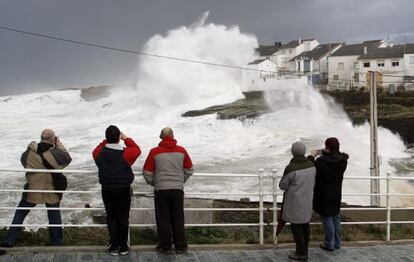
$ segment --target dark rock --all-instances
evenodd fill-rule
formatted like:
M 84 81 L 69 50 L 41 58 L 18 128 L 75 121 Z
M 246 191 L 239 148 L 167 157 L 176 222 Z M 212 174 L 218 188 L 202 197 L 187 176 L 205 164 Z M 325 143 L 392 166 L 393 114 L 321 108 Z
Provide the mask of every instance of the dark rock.
M 110 94 L 110 89 L 113 87 L 109 86 L 93 86 L 85 89 L 81 89 L 81 97 L 86 101 L 95 101 L 109 96 Z
M 206 109 L 188 111 L 181 115 L 184 117 L 193 117 L 217 113 L 217 119 L 228 119 L 249 118 L 253 118 L 271 112 L 270 108 L 263 97 L 263 92 L 250 92 L 255 94 L 246 96 L 246 98 L 235 101 L 235 102 L 222 105 L 218 105 L 205 108 Z

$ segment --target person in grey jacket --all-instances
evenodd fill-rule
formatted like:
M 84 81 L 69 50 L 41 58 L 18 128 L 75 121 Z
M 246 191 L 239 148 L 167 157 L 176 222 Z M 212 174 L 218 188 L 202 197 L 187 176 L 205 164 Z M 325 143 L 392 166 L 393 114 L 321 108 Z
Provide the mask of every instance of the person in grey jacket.
M 315 181 L 316 170 L 312 161 L 308 160 L 305 156 L 306 148 L 304 144 L 300 142 L 297 142 L 292 145 L 291 150 L 293 157 L 285 168 L 283 176 L 279 184 L 280 189 L 285 190 L 282 211 L 282 219 L 287 222 L 291 222 L 291 229 L 296 245 L 296 252 L 293 254 L 289 254 L 289 258 L 293 260 L 307 260 L 308 256 L 308 247 L 310 235 L 309 223 L 312 215 L 312 197 Z
M 177 253 L 182 253 L 187 251 L 187 244 L 185 239 L 184 224 L 184 184 L 193 173 L 193 165 L 190 157 L 186 150 L 182 147 L 177 145 L 177 141 L 174 138 L 174 134 L 171 128 L 167 127 L 161 130 L 160 138 L 162 139 L 158 147 L 151 149 L 143 167 L 143 176 L 148 184 L 154 186 L 154 200 L 158 239 L 158 245 L 156 250 L 160 252 L 169 252 L 172 246 L 171 239 L 171 234 L 174 241 L 174 246 Z

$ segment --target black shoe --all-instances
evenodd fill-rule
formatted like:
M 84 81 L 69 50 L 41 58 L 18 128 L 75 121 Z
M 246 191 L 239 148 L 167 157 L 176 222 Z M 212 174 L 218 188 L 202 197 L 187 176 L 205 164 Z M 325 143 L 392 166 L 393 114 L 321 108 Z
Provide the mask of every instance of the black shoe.
M 0 247 L 10 248 L 14 246 L 14 244 L 6 242 L 2 242 L 1 244 L 0 242 Z
M 108 249 L 109 254 L 113 256 L 118 256 L 119 251 L 119 247 L 118 246 L 110 245 Z
M 288 256 L 291 260 L 302 261 L 306 261 L 308 260 L 308 256 L 303 256 L 297 255 L 295 252 L 288 255 Z
M 325 244 L 320 244 L 320 248 L 327 251 L 331 252 L 335 250 L 330 248 L 329 249 L 326 245 L 325 247 Z
M 169 253 L 171 251 L 171 247 L 163 247 L 159 245 L 156 246 L 156 251 L 162 253 Z
M 119 251 L 119 255 L 124 256 L 128 255 L 130 250 L 130 247 L 128 246 L 124 247 L 121 247 Z
M 7 254 L 6 253 L 6 251 L 4 250 L 0 250 L 0 256 Z
M 175 250 L 176 254 L 183 254 L 187 253 L 188 249 L 188 247 L 183 247 L 185 248 L 176 248 Z

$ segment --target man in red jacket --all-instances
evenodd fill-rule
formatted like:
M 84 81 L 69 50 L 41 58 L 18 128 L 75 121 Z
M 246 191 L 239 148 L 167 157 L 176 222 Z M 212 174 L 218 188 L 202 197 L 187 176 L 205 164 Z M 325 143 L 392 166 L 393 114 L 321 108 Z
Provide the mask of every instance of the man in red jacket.
M 184 224 L 184 184 L 193 173 L 193 167 L 192 162 L 186 150 L 182 146 L 177 146 L 177 142 L 174 138 L 173 130 L 167 126 L 161 132 L 160 137 L 162 140 L 159 145 L 151 150 L 144 164 L 143 173 L 145 179 L 148 184 L 154 186 L 154 198 L 158 240 L 157 251 L 164 252 L 169 252 L 172 246 L 171 239 L 171 228 L 175 248 L 177 253 L 182 253 L 187 251 L 188 247 L 185 239 Z
M 122 255 L 127 255 L 129 252 L 128 239 L 129 219 L 129 215 L 131 200 L 131 185 L 134 179 L 134 175 L 131 167 L 141 153 L 139 146 L 131 139 L 124 134 L 115 126 L 109 126 L 106 130 L 106 140 L 99 144 L 93 152 L 93 156 L 96 164 L 99 170 L 99 181 L 102 187 L 102 195 L 107 217 L 107 224 L 110 237 L 110 242 L 109 251 L 113 256 Z M 124 141 L 126 148 L 119 144 L 120 140 Z

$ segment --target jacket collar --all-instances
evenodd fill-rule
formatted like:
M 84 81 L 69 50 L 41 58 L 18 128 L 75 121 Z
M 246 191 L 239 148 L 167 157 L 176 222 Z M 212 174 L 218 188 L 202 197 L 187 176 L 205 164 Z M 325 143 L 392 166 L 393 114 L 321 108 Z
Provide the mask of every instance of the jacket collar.
M 105 147 L 110 149 L 117 150 L 124 150 L 124 148 L 121 144 L 117 143 L 109 143 L 105 145 Z
M 299 163 L 306 162 L 309 160 L 304 156 L 294 156 L 290 161 L 290 163 Z
M 159 144 L 159 146 L 169 148 L 173 148 L 177 145 L 177 141 L 171 137 L 167 136 L 162 139 L 162 140 Z

